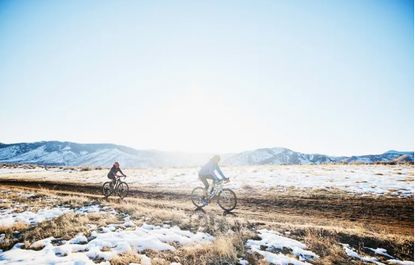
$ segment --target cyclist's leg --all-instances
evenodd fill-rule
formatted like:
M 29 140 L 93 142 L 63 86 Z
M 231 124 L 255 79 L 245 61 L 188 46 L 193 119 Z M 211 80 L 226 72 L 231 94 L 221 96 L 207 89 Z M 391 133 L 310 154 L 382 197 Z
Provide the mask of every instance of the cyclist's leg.
M 205 190 L 207 190 L 209 186 L 209 184 L 207 180 L 207 177 L 205 176 L 199 176 L 200 181 L 201 180 L 205 187 Z
M 215 182 L 216 184 L 216 180 L 215 176 L 207 176 L 207 178 L 212 180 L 210 186 L 209 184 L 208 193 L 211 194 L 214 188 Z
M 111 184 L 111 188 L 114 188 L 116 183 L 116 177 L 114 176 L 108 176 L 108 178 L 112 180 Z

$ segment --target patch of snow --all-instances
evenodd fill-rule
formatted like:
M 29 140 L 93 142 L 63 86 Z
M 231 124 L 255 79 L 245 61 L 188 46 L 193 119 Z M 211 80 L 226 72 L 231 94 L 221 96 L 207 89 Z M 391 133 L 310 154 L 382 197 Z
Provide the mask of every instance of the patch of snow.
M 130 216 L 128 216 L 124 218 L 124 221 L 123 226 L 126 227 L 133 227 L 135 226 L 134 222 L 130 220 Z M 165 227 L 164 225 L 163 227 Z
M 145 255 L 140 255 L 140 259 L 141 265 L 151 265 L 151 258 L 150 258 Z
M 39 249 L 43 248 L 47 245 L 51 243 L 51 241 L 55 239 L 54 237 L 50 237 L 43 239 L 33 242 L 30 246 L 31 249 Z
M 394 259 L 391 259 L 387 261 L 389 265 L 390 264 L 405 265 L 414 265 L 414 262 L 412 261 L 402 261 Z
M 239 262 L 240 265 L 249 265 L 249 262 L 247 260 L 240 258 L 238 262 Z
M 84 206 L 80 208 L 77 211 L 76 209 L 76 213 L 96 213 L 101 211 L 101 206 L 97 204 L 91 204 L 93 205 Z
M 310 263 L 297 260 L 297 259 L 289 257 L 280 253 L 276 254 L 271 252 L 258 250 L 255 250 L 255 251 L 264 257 L 266 261 L 272 264 L 283 265 L 309 265 Z
M 71 149 L 71 147 L 68 145 L 66 146 L 61 150 L 66 151 L 72 150 Z
M 296 240 L 292 239 L 282 236 L 277 232 L 269 230 L 263 229 L 265 230 L 259 230 L 259 236 L 262 240 L 248 240 L 246 244 L 251 250 L 260 254 L 265 258 L 268 262 L 276 264 L 308 264 L 306 261 L 312 260 L 318 258 L 319 256 L 313 252 L 306 249 L 306 245 Z M 273 253 L 275 252 L 279 252 L 285 249 L 290 250 L 292 254 L 298 258 L 299 260 L 292 258 L 280 253 Z M 265 247 L 265 251 L 261 250 Z
M 94 231 L 90 234 L 92 239 L 89 241 L 83 234 L 79 234 L 69 241 L 63 241 L 62 245 L 56 246 L 53 242 L 54 238 L 48 238 L 32 243 L 31 248 L 37 249 L 44 248 L 36 251 L 29 249 L 22 249 L 23 244 L 18 243 L 10 250 L 0 253 L 0 264 L 12 264 L 16 265 L 27 264 L 95 264 L 92 260 L 102 259 L 106 261 L 100 264 L 109 264 L 108 261 L 116 255 L 129 251 L 133 251 L 140 252 L 149 249 L 157 251 L 170 250 L 176 250 L 172 243 L 180 245 L 186 245 L 210 243 L 214 239 L 211 235 L 199 232 L 195 233 L 186 230 L 182 230 L 177 226 L 169 228 L 145 224 L 132 230 L 120 230 L 114 231 L 118 226 L 114 224 L 108 226 L 100 232 Z M 150 265 L 152 260 L 144 255 L 141 255 L 141 265 Z
M 0 221 L 0 226 L 11 226 L 16 223 L 20 222 L 25 223 L 29 225 L 33 225 L 46 220 L 50 220 L 71 211 L 69 208 L 61 207 L 57 207 L 49 209 L 41 209 L 35 213 L 30 211 L 26 211 L 17 213 L 15 213 L 9 210 L 1 212 Z
M 47 264 L 62 265 L 75 264 L 92 265 L 97 264 L 90 260 L 84 253 L 72 253 L 69 255 L 64 256 L 56 255 L 55 247 L 50 243 L 44 247 L 41 251 L 37 251 L 28 249 L 22 249 L 23 245 L 22 243 L 17 243 L 11 250 L 0 253 L 0 264 L 14 265 L 31 264 Z M 108 263 L 100 263 L 103 264 L 110 264 Z
M 380 255 L 393 259 L 394 257 L 388 254 L 386 249 L 380 248 L 375 248 L 377 249 L 367 247 L 366 249 L 368 249 L 375 253 L 375 254 Z
M 354 249 L 347 244 L 342 244 L 344 250 L 349 257 L 355 258 L 366 262 L 373 263 L 378 265 L 382 265 L 384 263 L 379 262 L 379 261 L 376 257 L 364 256 L 359 255 Z
M 81 233 L 79 234 L 69 241 L 72 244 L 86 244 L 88 241 L 88 239 Z

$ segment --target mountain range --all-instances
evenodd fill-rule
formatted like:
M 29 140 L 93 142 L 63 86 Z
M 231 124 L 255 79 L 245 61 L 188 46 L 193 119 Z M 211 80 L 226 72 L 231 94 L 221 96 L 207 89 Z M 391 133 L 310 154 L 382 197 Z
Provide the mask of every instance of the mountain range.
M 192 166 L 199 166 L 206 162 L 212 155 L 208 153 L 199 153 L 167 152 L 155 150 L 139 150 L 126 146 L 111 144 L 83 144 L 70 142 L 50 141 L 44 141 L 40 142 L 26 143 L 4 144 L 0 143 L 0 163 L 16 163 L 64 166 L 98 166 L 107 167 L 111 166 L 114 161 L 119 161 L 123 167 L 169 167 Z M 222 164 L 229 165 L 262 165 L 301 164 L 344 163 L 370 163 L 404 161 L 413 163 L 414 159 L 414 152 L 409 152 L 389 151 L 382 154 L 355 156 L 341 156 L 339 157 L 320 154 L 307 154 L 298 152 L 285 148 L 262 148 L 260 149 L 252 150 L 239 153 L 234 153 L 222 154 Z

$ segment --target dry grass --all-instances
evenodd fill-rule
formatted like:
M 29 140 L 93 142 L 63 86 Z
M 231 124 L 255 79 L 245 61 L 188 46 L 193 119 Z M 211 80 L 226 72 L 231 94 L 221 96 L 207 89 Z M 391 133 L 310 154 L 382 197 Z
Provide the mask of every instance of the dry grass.
M 328 235 L 320 230 L 316 230 L 308 229 L 304 238 L 304 243 L 317 254 L 321 257 L 313 264 L 325 265 L 338 264 L 348 264 L 348 258 L 343 249 L 339 243 L 337 238 Z
M 68 204 L 72 206 L 73 207 L 82 207 L 82 206 L 90 201 L 89 199 L 83 196 L 80 196 L 70 195 L 68 196 L 62 196 L 58 198 L 61 204 Z
M 87 226 L 89 220 L 87 216 L 83 215 L 77 215 L 73 213 L 67 213 L 63 215 L 51 220 L 42 222 L 36 226 L 27 230 L 24 234 L 23 238 L 26 246 L 28 247 L 32 243 L 41 239 L 50 237 L 61 238 L 66 240 L 70 239 L 80 232 L 87 234 L 89 230 Z
M 13 232 L 19 231 L 24 231 L 27 229 L 28 225 L 24 223 L 19 222 L 9 226 L 0 226 L 0 234 L 4 234 L 4 236 L 3 240 L 0 240 L 0 249 L 8 249 L 12 246 L 17 242 L 20 240 L 18 238 L 14 236 Z
M 174 252 L 159 252 L 149 251 L 145 254 L 153 258 L 153 263 L 156 259 L 158 264 L 163 265 L 172 262 L 177 262 L 183 265 L 196 265 L 236 264 L 238 260 L 238 253 L 242 251 L 238 247 L 243 243 L 238 236 L 227 236 L 223 235 L 218 237 L 210 244 L 205 244 L 183 247 Z
M 116 256 L 111 259 L 110 262 L 111 265 L 127 265 L 131 263 L 140 263 L 141 261 L 141 260 L 140 256 L 136 253 L 132 251 L 129 251 Z
M 5 233 L 5 234 L 14 232 L 15 231 L 22 231 L 27 229 L 28 225 L 26 223 L 20 222 L 16 222 L 18 223 L 15 223 L 10 226 L 0 226 L 0 233 Z
M 154 224 L 162 224 L 167 221 L 170 223 L 177 225 L 182 228 L 188 227 L 189 221 L 189 216 L 179 209 L 165 208 L 155 208 L 146 206 L 132 202 L 126 202 L 121 204 L 115 203 L 110 203 L 110 206 L 119 211 L 125 213 L 129 214 L 132 218 L 137 220 L 141 220 L 141 222 L 146 222 Z

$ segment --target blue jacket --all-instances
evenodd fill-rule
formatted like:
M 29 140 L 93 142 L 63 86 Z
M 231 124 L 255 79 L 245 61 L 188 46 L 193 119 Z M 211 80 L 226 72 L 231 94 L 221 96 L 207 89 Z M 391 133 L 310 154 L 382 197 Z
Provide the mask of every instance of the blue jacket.
M 220 169 L 218 165 L 219 164 L 214 161 L 211 160 L 201 168 L 199 172 L 199 176 L 210 176 L 216 178 L 214 179 L 218 179 L 218 178 L 215 173 L 215 169 L 218 173 L 223 179 L 227 179 L 226 178 L 223 173 Z

